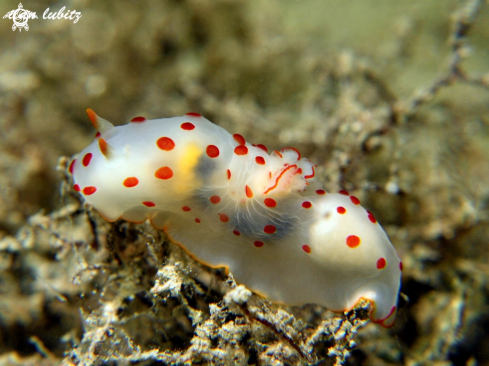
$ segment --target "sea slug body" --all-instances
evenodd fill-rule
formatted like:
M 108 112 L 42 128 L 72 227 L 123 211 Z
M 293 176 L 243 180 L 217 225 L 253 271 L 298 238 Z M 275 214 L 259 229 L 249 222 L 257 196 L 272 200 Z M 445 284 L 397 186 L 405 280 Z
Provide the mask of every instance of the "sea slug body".
M 287 148 L 268 154 L 266 146 L 249 144 L 240 134 L 231 134 L 196 113 L 189 113 L 184 116 L 152 120 L 137 116 L 126 125 L 115 127 L 88 108 L 87 113 L 98 132 L 95 140 L 72 161 L 69 169 L 74 179 L 74 188 L 109 221 L 121 219 L 137 223 L 149 220 L 157 228 L 163 230 L 173 242 L 179 244 L 197 260 L 214 267 L 225 266 L 231 271 L 237 281 L 271 300 L 291 305 L 320 304 L 334 311 L 348 311 L 361 299 L 369 300 L 373 306 L 370 316 L 373 321 L 389 328 L 394 323 L 402 269 L 402 264 L 387 236 L 372 213 L 361 207 L 359 199 L 345 191 L 334 194 L 325 192 L 315 178 L 315 166 L 294 148 Z

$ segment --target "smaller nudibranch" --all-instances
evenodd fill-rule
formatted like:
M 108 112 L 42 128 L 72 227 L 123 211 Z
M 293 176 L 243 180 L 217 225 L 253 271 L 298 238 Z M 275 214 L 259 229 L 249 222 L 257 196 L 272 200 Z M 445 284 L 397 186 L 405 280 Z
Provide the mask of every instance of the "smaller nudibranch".
M 316 180 L 315 165 L 305 158 L 294 148 L 286 148 L 269 154 L 266 146 L 249 144 L 240 134 L 231 134 L 196 113 L 189 113 L 181 117 L 151 120 L 141 117 L 134 118 L 126 125 L 115 127 L 89 109 L 87 114 L 98 132 L 95 139 L 71 164 L 69 169 L 74 179 L 74 188 L 109 221 L 121 219 L 138 223 L 148 220 L 157 228 L 165 231 L 171 241 L 180 245 L 195 258 L 212 267 L 228 267 L 237 281 L 271 300 L 291 305 L 320 304 L 334 311 L 350 311 L 362 298 L 372 303 L 371 320 L 385 327 L 392 326 L 395 319 L 402 268 L 402 264 L 386 234 L 373 215 L 362 207 L 358 198 L 343 190 L 337 194 L 327 193 Z

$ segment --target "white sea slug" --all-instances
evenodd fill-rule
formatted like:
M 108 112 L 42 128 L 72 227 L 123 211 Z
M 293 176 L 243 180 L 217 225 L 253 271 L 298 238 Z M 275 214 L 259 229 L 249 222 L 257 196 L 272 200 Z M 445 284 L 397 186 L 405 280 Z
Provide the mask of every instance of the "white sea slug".
M 128 125 L 115 127 L 88 108 L 87 112 L 98 133 L 94 141 L 69 166 L 74 179 L 74 188 L 110 222 L 120 218 L 140 224 L 148 219 L 157 228 L 163 230 L 173 242 L 181 246 L 196 259 L 209 266 L 229 268 L 237 281 L 271 300 L 291 305 L 320 304 L 334 311 L 348 311 L 361 299 L 369 300 L 373 306 L 370 316 L 373 321 L 387 327 L 394 324 L 402 268 L 402 264 L 384 231 L 370 212 L 361 207 L 358 199 L 344 191 L 334 194 L 326 193 L 315 180 L 315 166 L 295 149 L 287 148 L 268 154 L 265 146 L 249 144 L 240 134 L 230 135 L 227 131 L 193 112 L 181 117 L 151 120 L 136 116 Z

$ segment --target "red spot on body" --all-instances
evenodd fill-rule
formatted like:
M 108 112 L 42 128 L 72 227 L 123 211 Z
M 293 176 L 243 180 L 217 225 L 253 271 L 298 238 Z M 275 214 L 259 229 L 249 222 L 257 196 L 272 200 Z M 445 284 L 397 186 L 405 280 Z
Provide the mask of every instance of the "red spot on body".
M 368 217 L 368 218 L 371 222 L 375 224 L 376 222 L 377 224 L 377 221 L 373 214 L 369 211 L 367 211 Z
M 99 132 L 97 132 L 95 136 L 95 138 L 97 138 L 101 136 L 101 133 Z
M 89 186 L 82 189 L 84 190 L 82 192 L 86 195 L 91 195 L 96 192 L 97 188 L 93 186 Z
M 91 160 L 93 155 L 91 154 L 93 153 L 88 153 L 83 157 L 82 162 L 83 166 L 88 166 Z
M 214 204 L 218 204 L 221 200 L 221 198 L 219 196 L 215 195 L 210 197 L 210 202 Z
M 182 210 L 186 212 L 191 211 L 191 208 L 187 206 L 183 206 L 182 209 Z
M 246 185 L 245 188 L 246 195 L 248 198 L 252 198 L 253 197 L 253 193 L 251 189 L 250 189 L 248 185 Z
M 73 159 L 69 166 L 69 171 L 72 175 L 74 170 L 74 165 L 76 160 L 75 158 L 74 161 Z
M 386 262 L 385 258 L 380 258 L 380 260 L 379 258 L 376 265 L 378 270 L 379 269 L 380 270 L 385 268 L 386 266 Z
M 337 208 L 337 212 L 340 214 L 344 214 L 346 213 L 346 209 L 344 207 L 340 206 L 338 207 Z
M 129 188 L 134 187 L 137 185 L 138 185 L 139 181 L 136 177 L 127 177 L 123 182 L 123 184 L 124 186 Z
M 225 214 L 221 214 L 223 213 L 219 214 L 220 221 L 224 223 L 230 222 L 229 221 L 229 217 Z
M 318 195 L 322 195 L 326 194 L 326 191 L 322 189 L 318 189 L 320 190 L 316 190 L 316 192 Z
M 144 117 L 139 116 L 137 117 L 133 117 L 135 118 L 131 119 L 131 122 L 136 123 L 138 123 L 146 121 L 146 118 Z
M 302 246 L 302 248 L 304 252 L 309 254 L 311 253 L 311 249 L 309 245 L 306 244 Z
M 190 112 L 185 114 L 188 116 L 195 117 L 203 117 L 199 114 L 194 112 Z
M 265 161 L 263 157 L 259 156 L 258 155 L 255 159 L 255 162 L 260 165 L 265 165 Z
M 266 146 L 262 144 L 257 144 L 256 147 L 259 148 L 268 153 L 268 150 Z
M 236 142 L 238 142 L 239 145 L 245 145 L 246 142 L 243 136 L 239 134 L 234 134 L 233 137 Z
M 358 198 L 354 196 L 350 196 L 350 199 L 353 204 L 358 205 L 360 204 L 360 202 Z
M 228 168 L 227 170 L 227 179 L 230 180 L 231 178 L 231 172 Z
M 210 158 L 214 158 L 218 157 L 220 152 L 218 147 L 214 145 L 208 145 L 206 149 L 206 153 Z
M 77 184 L 76 183 L 73 187 L 75 191 L 80 192 L 81 190 L 80 186 Z
M 401 262 L 399 262 L 399 267 L 400 271 L 403 271 L 403 263 Z
M 233 230 L 233 234 L 237 236 L 240 236 L 240 232 L 236 230 Z
M 195 125 L 189 122 L 186 122 L 182 123 L 180 127 L 184 130 L 185 130 L 189 131 L 194 129 L 195 127 Z
M 274 234 L 276 231 L 276 227 L 273 225 L 266 225 L 264 228 L 264 232 L 268 234 Z
M 276 207 L 277 204 L 275 200 L 271 198 L 266 198 L 264 201 L 265 205 L 268 207 Z
M 245 146 L 240 145 L 240 146 L 235 147 L 234 152 L 237 155 L 246 155 L 248 152 L 248 148 Z
M 259 241 L 255 241 L 254 244 L 255 247 L 261 247 L 265 244 L 263 242 Z
M 201 224 L 201 220 L 199 218 L 195 218 L 195 222 L 199 224 L 200 222 Z
M 148 207 L 154 207 L 155 205 L 155 203 L 151 201 L 143 201 L 142 204 Z
M 155 173 L 155 177 L 159 179 L 165 180 L 169 179 L 173 177 L 173 173 L 172 169 L 166 166 L 158 169 Z
M 162 150 L 166 151 L 170 151 L 174 149 L 175 148 L 175 144 L 173 140 L 171 138 L 165 137 L 160 137 L 156 142 L 157 146 Z
M 312 207 L 312 203 L 308 201 L 304 201 L 302 204 L 302 207 L 308 209 Z
M 359 237 L 355 235 L 351 235 L 346 238 L 346 243 L 348 247 L 353 248 L 354 248 L 360 245 L 361 241 Z
M 350 196 L 349 195 L 349 193 L 345 190 L 340 190 L 338 193 L 342 195 Z

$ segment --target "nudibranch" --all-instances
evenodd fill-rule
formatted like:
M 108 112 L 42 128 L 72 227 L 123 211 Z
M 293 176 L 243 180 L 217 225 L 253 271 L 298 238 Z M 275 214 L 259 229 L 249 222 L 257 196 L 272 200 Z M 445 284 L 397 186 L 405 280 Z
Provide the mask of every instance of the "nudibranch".
M 286 148 L 268 154 L 266 146 L 250 144 L 239 134 L 232 135 L 195 112 L 179 117 L 150 120 L 136 116 L 128 124 L 115 127 L 88 108 L 88 116 L 98 131 L 95 139 L 68 167 L 74 178 L 74 187 L 108 222 L 121 218 L 131 222 L 142 223 L 149 219 L 153 226 L 164 231 L 173 242 L 181 246 L 198 261 L 213 267 L 227 267 L 238 282 L 273 301 L 291 305 L 318 304 L 334 311 L 349 311 L 363 298 L 372 304 L 371 320 L 386 327 L 392 326 L 395 319 L 402 268 L 402 264 L 386 234 L 372 213 L 361 207 L 359 199 L 345 191 L 334 194 L 325 192 L 315 177 L 315 165 L 305 158 L 294 148 Z

